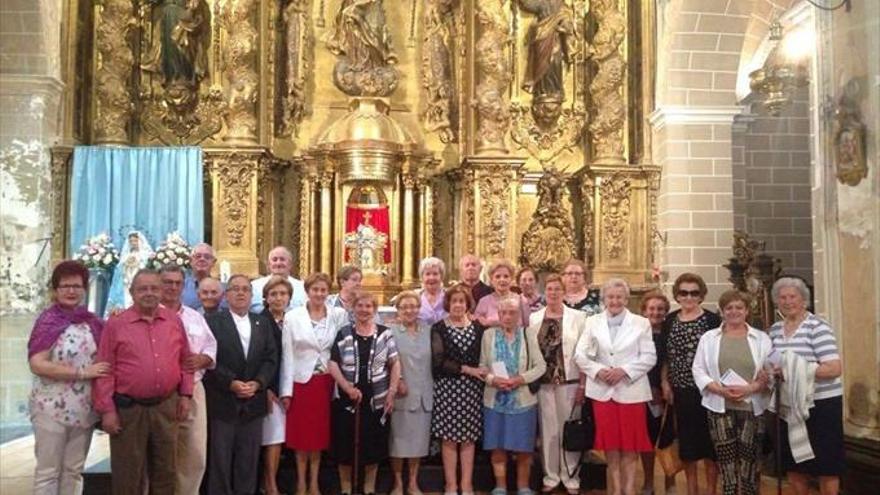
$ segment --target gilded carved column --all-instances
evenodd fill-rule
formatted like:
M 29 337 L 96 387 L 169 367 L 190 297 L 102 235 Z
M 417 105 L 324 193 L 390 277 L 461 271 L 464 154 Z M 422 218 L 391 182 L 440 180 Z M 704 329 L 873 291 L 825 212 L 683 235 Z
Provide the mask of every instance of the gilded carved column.
M 52 214 L 51 265 L 53 266 L 67 257 L 67 240 L 69 228 L 68 216 L 69 212 L 69 181 L 72 164 L 72 147 L 59 147 L 52 148 L 51 162 Z
M 258 243 L 258 227 L 262 213 L 258 207 L 259 177 L 267 159 L 263 152 L 206 150 L 205 166 L 206 174 L 210 174 L 214 201 L 214 210 L 212 230 L 212 241 L 218 259 L 229 261 L 232 265 L 233 272 L 254 275 L 259 274 Z
M 591 5 L 591 11 L 596 19 L 597 30 L 592 40 L 589 52 L 595 67 L 595 72 L 589 87 L 590 97 L 594 105 L 589 128 L 591 136 L 592 162 L 606 165 L 627 163 L 626 134 L 626 72 L 627 68 L 625 44 L 627 25 L 626 13 L 622 11 L 618 0 L 595 0 Z
M 513 260 L 517 258 L 519 252 L 516 240 L 517 196 L 518 195 L 520 171 L 525 161 L 523 158 L 469 158 L 462 171 L 465 176 L 465 187 L 461 193 L 462 209 L 467 212 L 467 236 L 469 243 L 465 245 L 462 253 L 474 253 L 485 259 L 507 258 Z
M 334 175 L 333 170 L 325 170 L 316 175 L 315 187 L 319 188 L 320 194 L 320 222 L 319 226 L 320 246 L 321 259 L 320 260 L 320 271 L 329 274 L 333 273 L 333 210 L 332 206 Z
M 134 59 L 131 47 L 128 40 L 131 27 L 134 23 L 134 8 L 131 0 L 105 0 L 95 6 L 95 65 L 94 70 L 95 80 L 94 115 L 92 126 L 94 144 L 130 144 L 129 128 L 133 107 L 131 91 L 131 78 Z
M 418 185 L 418 179 L 414 173 L 405 173 L 401 175 L 401 180 L 403 187 L 403 212 L 404 218 L 408 218 L 413 220 L 403 222 L 402 257 L 402 263 L 401 282 L 405 285 L 414 283 L 416 281 L 415 270 L 418 243 L 415 234 L 415 205 L 415 200 L 414 195 Z
M 313 271 L 313 257 L 315 237 L 313 228 L 316 210 L 315 203 L 317 177 L 311 165 L 304 165 L 302 174 L 299 179 L 300 197 L 300 203 L 299 207 L 300 219 L 295 235 L 296 244 L 299 248 L 298 266 L 300 278 L 304 278 Z
M 476 154 L 507 153 L 508 149 L 505 140 L 510 118 L 508 92 L 511 79 L 511 70 L 507 53 L 507 46 L 513 41 L 509 34 L 509 13 L 505 0 L 481 0 L 474 3 L 477 36 L 475 46 L 475 69 L 477 82 L 472 98 L 477 114 L 476 144 L 475 148 Z
M 260 15 L 260 3 L 256 0 L 240 0 L 226 3 L 221 19 L 221 24 L 225 32 L 226 40 L 222 73 L 225 80 L 228 105 L 226 117 L 227 132 L 223 139 L 230 144 L 255 144 L 259 142 L 258 115 L 259 81 L 259 35 L 257 27 L 257 20 Z

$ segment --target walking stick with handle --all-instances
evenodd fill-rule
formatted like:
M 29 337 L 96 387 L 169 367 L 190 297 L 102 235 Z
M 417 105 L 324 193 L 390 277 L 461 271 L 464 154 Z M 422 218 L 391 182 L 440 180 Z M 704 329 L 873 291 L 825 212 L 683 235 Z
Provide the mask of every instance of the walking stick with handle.
M 775 405 L 775 415 L 776 437 L 775 442 L 776 444 L 774 449 L 777 479 L 777 495 L 782 495 L 783 474 L 782 467 L 781 440 L 781 411 L 780 407 L 781 403 L 781 378 L 777 378 L 776 385 L 776 391 L 774 399 Z
M 359 465 L 360 436 L 361 418 L 361 400 L 357 400 L 355 404 L 354 433 L 354 446 L 352 472 L 351 474 L 352 482 L 352 495 L 358 495 L 361 493 L 358 483 Z

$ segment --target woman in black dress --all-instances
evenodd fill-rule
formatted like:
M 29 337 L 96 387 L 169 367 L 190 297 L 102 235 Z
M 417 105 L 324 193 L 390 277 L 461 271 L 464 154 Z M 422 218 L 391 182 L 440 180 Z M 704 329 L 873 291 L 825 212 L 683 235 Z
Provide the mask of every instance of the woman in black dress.
M 679 441 L 679 454 L 685 465 L 688 495 L 698 495 L 697 461 L 704 460 L 708 490 L 711 495 L 717 492 L 717 469 L 713 444 L 710 437 L 706 410 L 701 404 L 702 396 L 693 379 L 692 367 L 698 344 L 703 334 L 722 325 L 720 317 L 700 306 L 707 292 L 706 284 L 700 276 L 692 273 L 684 273 L 677 278 L 673 286 L 674 299 L 680 304 L 681 309 L 670 313 L 665 320 L 663 332 L 663 346 L 665 350 L 665 358 L 661 370 L 661 386 L 664 400 L 673 405 Z
M 432 365 L 434 380 L 434 404 L 431 430 L 432 436 L 440 439 L 445 482 L 445 493 L 458 494 L 457 465 L 460 456 L 461 464 L 461 481 L 460 486 L 462 495 L 473 495 L 472 479 L 475 444 L 482 432 L 482 412 L 483 380 L 488 370 L 479 368 L 480 350 L 483 328 L 467 315 L 474 307 L 470 289 L 462 285 L 456 285 L 447 290 L 444 302 L 445 310 L 449 313 L 448 317 L 434 324 L 431 331 Z

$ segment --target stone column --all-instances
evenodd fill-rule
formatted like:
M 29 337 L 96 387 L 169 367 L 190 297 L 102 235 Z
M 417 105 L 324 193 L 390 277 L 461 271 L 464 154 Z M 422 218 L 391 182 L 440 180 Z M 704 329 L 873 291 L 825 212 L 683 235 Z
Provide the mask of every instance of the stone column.
M 663 106 L 649 117 L 653 130 L 653 149 L 656 163 L 662 167 L 662 175 L 657 203 L 657 216 L 659 243 L 659 269 L 664 287 L 670 287 L 677 276 L 684 272 L 697 273 L 704 279 L 709 289 L 706 302 L 715 301 L 722 292 L 730 288 L 726 271 L 722 266 L 732 254 L 733 230 L 733 190 L 731 133 L 734 117 L 744 111 L 740 106 L 686 107 Z
M 135 25 L 133 6 L 131 0 L 107 0 L 95 6 L 94 118 L 92 124 L 93 140 L 94 144 L 104 144 L 127 145 L 130 141 L 129 127 L 134 103 L 131 94 L 131 81 L 134 58 L 128 39 L 131 29 Z

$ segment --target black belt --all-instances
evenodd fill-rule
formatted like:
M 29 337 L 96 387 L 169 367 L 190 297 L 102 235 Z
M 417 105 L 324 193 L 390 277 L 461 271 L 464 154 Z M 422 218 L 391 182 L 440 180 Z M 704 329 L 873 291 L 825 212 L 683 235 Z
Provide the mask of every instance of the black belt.
M 113 400 L 116 407 L 124 409 L 129 408 L 135 405 L 150 407 L 157 405 L 167 399 L 169 395 L 160 397 L 146 398 L 136 398 L 125 394 L 117 393 L 113 393 Z

